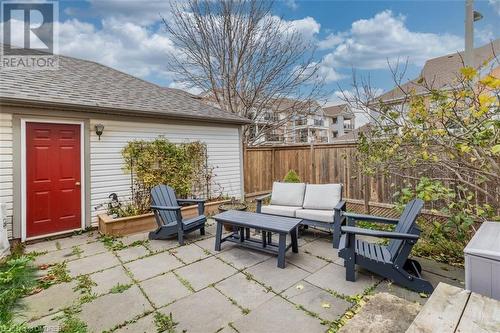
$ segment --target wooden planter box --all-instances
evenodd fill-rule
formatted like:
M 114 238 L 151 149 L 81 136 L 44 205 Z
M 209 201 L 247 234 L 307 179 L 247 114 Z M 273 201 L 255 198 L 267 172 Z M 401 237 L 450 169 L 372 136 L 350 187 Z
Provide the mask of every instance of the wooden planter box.
M 99 228 L 99 232 L 104 235 L 115 236 L 124 236 L 137 233 L 152 231 L 157 228 L 155 217 L 153 213 L 146 214 L 113 219 L 110 215 L 104 214 L 98 214 Z M 212 215 L 218 212 L 218 206 L 231 200 L 221 200 L 219 201 L 210 202 L 205 204 L 205 215 Z M 189 205 L 191 206 L 182 207 L 181 211 L 184 219 L 194 217 L 198 215 L 198 210 L 197 205 Z

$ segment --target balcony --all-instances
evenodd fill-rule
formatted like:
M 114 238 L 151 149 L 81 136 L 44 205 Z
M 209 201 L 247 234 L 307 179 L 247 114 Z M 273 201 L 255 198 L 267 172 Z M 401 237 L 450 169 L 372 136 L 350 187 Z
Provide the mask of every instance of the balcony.
M 307 119 L 297 119 L 299 120 L 295 120 L 295 126 L 302 126 L 307 125 Z
M 266 140 L 264 141 L 269 142 L 284 142 L 284 136 L 280 134 L 267 134 L 265 137 Z
M 354 124 L 346 123 L 344 123 L 343 127 L 345 128 L 343 129 L 353 130 L 354 128 Z
M 328 143 L 328 137 L 319 137 L 321 138 L 317 138 L 316 141 L 316 142 L 321 143 Z

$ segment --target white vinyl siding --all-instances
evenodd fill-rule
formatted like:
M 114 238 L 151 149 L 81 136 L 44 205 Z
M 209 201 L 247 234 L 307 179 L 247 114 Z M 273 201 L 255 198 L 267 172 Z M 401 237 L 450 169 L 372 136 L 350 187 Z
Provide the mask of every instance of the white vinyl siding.
M 12 118 L 12 114 L 0 112 L 0 202 L 6 204 L 7 212 L 7 225 L 9 240 L 12 236 L 13 194 L 13 139 Z
M 208 159 L 208 164 L 214 168 L 214 182 L 223 186 L 222 194 L 239 198 L 241 194 L 241 162 L 239 132 L 237 126 L 220 126 L 215 125 L 146 123 L 136 122 L 101 120 L 93 119 L 90 122 L 90 166 L 91 188 L 91 205 L 92 223 L 97 222 L 96 217 L 98 213 L 102 212 L 106 209 L 100 206 L 107 201 L 110 193 L 117 193 L 121 200 L 128 200 L 130 196 L 130 189 L 131 185 L 130 174 L 123 172 L 124 163 L 122 158 L 121 151 L 128 142 L 135 139 L 151 140 L 162 136 L 174 143 L 180 143 L 194 141 L 201 141 L 207 145 Z M 94 129 L 97 123 L 104 124 L 104 132 L 99 141 Z M 214 187 L 214 191 L 218 190 Z

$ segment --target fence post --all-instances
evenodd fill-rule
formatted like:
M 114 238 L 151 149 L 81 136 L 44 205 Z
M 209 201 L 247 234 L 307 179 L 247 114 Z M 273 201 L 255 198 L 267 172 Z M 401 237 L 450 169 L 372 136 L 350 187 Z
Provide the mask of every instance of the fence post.
M 364 209 L 366 214 L 369 214 L 370 212 L 370 204 L 369 204 L 371 196 L 370 179 L 370 177 L 366 175 L 364 175 L 364 191 L 363 195 L 364 199 Z
M 241 160 L 242 166 L 242 170 L 243 178 L 242 176 L 243 182 L 243 198 L 241 199 L 245 199 L 245 195 L 248 193 L 248 189 L 246 179 L 246 175 L 248 168 L 246 162 L 247 164 L 247 153 L 248 155 L 247 149 L 248 147 L 246 143 L 244 142 L 241 143 L 243 149 L 242 150 L 242 162 Z
M 316 171 L 315 160 L 315 149 L 314 144 L 311 140 L 310 147 L 310 155 L 309 153 L 310 159 L 310 164 L 311 168 L 310 173 L 310 177 L 309 182 L 313 184 L 315 184 L 316 183 L 315 178 Z
M 275 159 L 276 149 L 273 145 L 273 147 L 271 147 L 271 170 L 272 182 L 276 181 L 276 172 Z M 272 184 L 271 185 L 272 187 Z

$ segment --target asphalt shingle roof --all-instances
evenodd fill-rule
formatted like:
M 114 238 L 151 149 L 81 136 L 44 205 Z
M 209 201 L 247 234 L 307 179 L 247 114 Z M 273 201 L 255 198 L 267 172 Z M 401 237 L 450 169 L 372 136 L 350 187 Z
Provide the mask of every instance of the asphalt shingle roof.
M 425 94 L 427 91 L 423 85 L 418 83 L 419 79 L 424 79 L 429 88 L 435 89 L 452 88 L 459 74 L 459 70 L 463 67 L 463 62 L 464 52 L 459 52 L 431 59 L 426 62 L 418 78 L 409 81 L 377 97 L 376 100 L 388 101 L 402 99 L 407 94 L 413 91 L 417 94 Z M 477 68 L 489 61 L 495 56 L 500 55 L 500 38 L 485 45 L 474 49 L 474 60 L 473 67 Z
M 5 70 L 0 68 L 0 104 L 8 105 L 27 104 L 51 106 L 59 106 L 64 109 L 73 108 L 102 113 L 118 114 L 143 115 L 226 123 L 244 124 L 250 121 L 235 114 L 230 114 L 207 104 L 191 94 L 159 86 L 95 62 L 64 56 L 59 56 L 59 68 L 55 70 Z
M 339 104 L 341 105 L 336 105 L 322 108 L 324 112 L 327 116 L 334 117 L 338 116 L 342 114 L 343 114 L 347 116 L 351 116 L 354 117 L 354 115 L 350 110 L 347 104 Z

